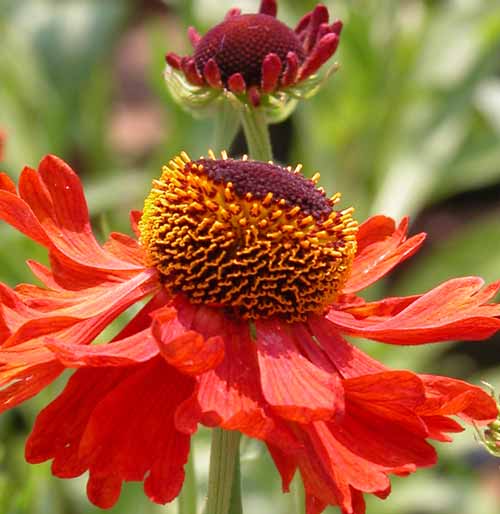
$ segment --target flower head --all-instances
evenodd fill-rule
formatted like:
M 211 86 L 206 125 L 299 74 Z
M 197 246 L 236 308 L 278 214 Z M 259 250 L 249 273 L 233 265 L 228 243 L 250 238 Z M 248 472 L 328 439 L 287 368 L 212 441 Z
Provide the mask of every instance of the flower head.
M 460 380 L 388 369 L 343 339 L 344 333 L 392 344 L 421 344 L 460 338 L 485 339 L 500 329 L 500 305 L 492 303 L 500 282 L 485 287 L 477 276 L 450 280 L 425 294 L 366 302 L 357 294 L 414 253 L 424 241 L 422 233 L 407 239 L 407 219 L 397 225 L 389 218 L 375 215 L 357 228 L 351 210 L 335 211 L 338 194 L 329 200 L 314 182 L 302 178 L 296 169 L 243 160 L 209 158 L 193 161 L 183 154 L 166 165 L 146 201 L 144 212 L 131 215 L 136 238 L 113 233 L 103 246 L 93 237 L 81 185 L 75 173 L 62 161 L 49 155 L 36 170 L 26 168 L 20 176 L 19 191 L 7 175 L 0 175 L 0 218 L 49 250 L 50 268 L 30 261 L 29 265 L 44 287 L 22 284 L 13 289 L 0 284 L 0 410 L 11 408 L 36 394 L 67 368 L 76 369 L 62 393 L 40 413 L 26 445 L 26 459 L 33 463 L 51 460 L 54 475 L 68 479 L 89 471 L 88 496 L 99 507 L 110 507 L 117 501 L 123 481 L 143 481 L 146 494 L 156 503 L 170 502 L 181 490 L 191 437 L 199 424 L 237 431 L 265 442 L 282 477 L 285 491 L 297 469 L 305 485 L 308 514 L 319 514 L 329 505 L 338 505 L 344 514 L 363 514 L 365 492 L 386 498 L 390 491 L 389 475 L 406 475 L 436 462 L 436 454 L 429 440 L 450 441 L 449 434 L 463 429 L 451 416 L 483 426 L 494 421 L 499 413 L 494 399 L 482 389 Z M 138 314 L 107 344 L 91 344 L 104 329 L 132 304 L 144 302 Z
M 211 158 L 192 161 L 185 154 L 164 168 L 161 176 L 147 199 L 140 224 L 141 240 L 150 264 L 158 269 L 166 287 L 173 293 L 184 293 L 192 303 L 223 307 L 245 319 L 280 317 L 290 321 L 303 320 L 311 313 L 321 312 L 337 298 L 349 273 L 355 252 L 357 223 L 352 219 L 352 208 L 337 212 L 332 207 L 341 199 L 338 194 L 331 199 L 326 198 L 324 191 L 316 188 L 314 182 L 303 177 L 298 170 L 286 169 L 274 164 L 255 161 Z
M 330 24 L 328 9 L 321 4 L 304 16 L 294 30 L 276 18 L 277 10 L 277 0 L 262 0 L 258 14 L 242 14 L 239 9 L 231 9 L 224 20 L 202 36 L 191 26 L 188 34 L 194 48 L 194 55 L 183 58 L 174 53 L 168 53 L 166 58 L 169 66 L 166 73 L 167 82 L 175 94 L 188 102 L 190 95 L 194 95 L 193 104 L 198 103 L 204 95 L 209 103 L 223 92 L 255 107 L 262 105 L 268 107 L 286 104 L 290 98 L 300 98 L 314 92 L 322 79 L 316 76 L 319 69 L 336 52 L 343 23 L 339 19 Z M 188 84 L 183 88 L 179 74 L 183 75 Z

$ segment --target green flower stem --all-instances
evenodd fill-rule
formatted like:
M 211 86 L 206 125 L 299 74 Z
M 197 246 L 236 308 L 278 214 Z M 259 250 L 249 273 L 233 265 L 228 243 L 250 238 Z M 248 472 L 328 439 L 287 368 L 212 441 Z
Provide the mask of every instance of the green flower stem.
M 238 112 L 228 100 L 223 100 L 218 109 L 215 121 L 215 126 L 214 145 L 213 150 L 217 153 L 224 150 L 229 151 L 231 145 L 237 133 L 240 126 L 240 117 Z
M 185 480 L 180 494 L 178 498 L 178 514 L 196 514 L 197 510 L 197 486 L 194 462 L 194 446 L 192 444 L 189 458 L 185 468 Z
M 272 160 L 272 150 L 268 126 L 265 116 L 262 110 L 250 107 L 245 105 L 241 111 L 241 119 L 250 157 L 255 160 L 268 161 Z
M 205 514 L 242 514 L 242 508 L 240 486 L 239 459 L 239 446 L 241 434 L 236 431 L 228 431 L 218 428 L 212 429 L 212 436 L 207 501 Z
M 297 514 L 305 514 L 305 493 L 304 488 L 300 474 L 297 472 L 291 484 L 291 489 L 293 501 L 294 513 Z

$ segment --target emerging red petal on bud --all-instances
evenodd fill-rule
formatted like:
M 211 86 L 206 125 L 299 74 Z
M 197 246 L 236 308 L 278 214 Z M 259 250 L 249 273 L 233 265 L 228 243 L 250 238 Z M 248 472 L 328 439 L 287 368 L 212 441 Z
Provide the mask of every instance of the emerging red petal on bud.
M 197 31 L 194 27 L 189 27 L 188 32 L 188 36 L 193 47 L 195 49 L 202 37 Z
M 281 71 L 282 67 L 282 63 L 280 57 L 275 54 L 268 54 L 265 58 L 262 65 L 262 88 L 263 92 L 267 93 L 273 91 L 278 83 L 278 81 Z
M 240 94 L 245 92 L 246 88 L 246 84 L 244 79 L 241 73 L 236 73 L 232 75 L 231 75 L 228 80 L 228 86 L 231 91 L 236 94 Z
M 317 71 L 335 52 L 339 42 L 339 37 L 335 34 L 328 34 L 321 39 L 313 49 L 301 69 L 299 76 L 299 80 L 303 80 Z
M 221 72 L 217 63 L 214 58 L 210 58 L 205 64 L 203 68 L 203 74 L 208 84 L 212 87 L 218 89 L 222 88 Z
M 183 66 L 182 70 L 191 83 L 218 89 L 224 88 L 236 94 L 240 95 L 246 92 L 250 103 L 255 106 L 260 105 L 262 95 L 271 94 L 277 90 L 294 86 L 314 74 L 333 54 L 337 47 L 342 24 L 338 19 L 330 25 L 328 9 L 322 3 L 301 19 L 295 31 L 277 19 L 277 0 L 262 0 L 258 14 L 241 14 L 240 9 L 231 9 L 223 21 L 211 29 L 202 38 L 191 26 L 188 31 L 188 36 L 195 49 L 193 57 L 198 75 L 202 77 L 203 85 L 193 74 L 192 66 Z M 179 69 L 179 59 L 173 54 L 168 54 L 167 61 L 173 68 Z
M 181 67 L 186 77 L 191 83 L 195 85 L 202 86 L 204 82 L 203 76 L 199 73 L 197 69 L 193 58 L 182 58 L 181 63 Z
M 276 0 L 262 0 L 261 3 L 259 10 L 259 13 L 264 14 L 271 16 L 276 17 L 277 13 L 277 9 L 278 9 Z

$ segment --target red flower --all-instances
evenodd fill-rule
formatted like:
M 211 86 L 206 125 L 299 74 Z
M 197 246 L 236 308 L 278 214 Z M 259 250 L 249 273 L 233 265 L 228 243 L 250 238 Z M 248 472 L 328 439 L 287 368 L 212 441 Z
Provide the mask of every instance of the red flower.
M 258 14 L 242 14 L 240 9 L 233 8 L 228 12 L 224 21 L 214 27 L 203 37 L 191 26 L 188 35 L 194 49 L 194 56 L 181 57 L 174 53 L 168 53 L 166 57 L 167 63 L 173 68 L 182 72 L 192 85 L 220 90 L 225 89 L 239 96 L 246 95 L 254 106 L 260 105 L 261 97 L 279 91 L 286 91 L 303 82 L 317 72 L 321 67 L 336 52 L 343 23 L 339 19 L 330 24 L 328 9 L 323 5 L 317 5 L 314 10 L 304 16 L 293 30 L 277 19 L 277 0 L 262 0 Z
M 50 269 L 30 260 L 29 266 L 45 287 L 22 284 L 13 289 L 0 287 L 0 408 L 5 411 L 38 393 L 67 367 L 76 369 L 61 395 L 40 413 L 26 447 L 26 460 L 35 463 L 51 459 L 55 476 L 70 478 L 89 470 L 88 497 L 100 508 L 115 504 L 123 481 L 144 481 L 145 492 L 154 502 L 165 503 L 179 495 L 191 437 L 199 424 L 239 431 L 266 443 L 287 488 L 297 468 L 306 487 L 308 514 L 321 513 L 327 505 L 339 505 L 344 514 L 364 513 L 363 492 L 386 498 L 390 490 L 389 474 L 405 475 L 436 462 L 436 454 L 428 440 L 451 441 L 449 434 L 463 429 L 450 415 L 483 425 L 495 420 L 498 410 L 492 397 L 477 387 L 456 379 L 389 370 L 346 341 L 343 333 L 395 344 L 420 344 L 457 338 L 484 339 L 500 329 L 500 306 L 491 302 L 500 283 L 484 287 L 480 279 L 472 277 L 451 280 L 423 295 L 366 302 L 356 294 L 416 252 L 425 237 L 420 234 L 407 239 L 407 219 L 396 226 L 391 219 L 375 215 L 357 229 L 350 209 L 334 211 L 339 195 L 329 198 L 296 171 L 261 162 L 226 160 L 190 160 L 185 154 L 169 163 L 147 199 L 143 216 L 133 212 L 132 225 L 141 242 L 114 232 L 103 246 L 93 237 L 81 185 L 73 170 L 54 156 L 45 157 L 37 171 L 26 167 L 19 178 L 19 193 L 7 175 L 0 175 L 0 217 L 49 250 Z M 129 306 L 145 298 L 144 307 L 108 344 L 91 344 L 100 333 Z

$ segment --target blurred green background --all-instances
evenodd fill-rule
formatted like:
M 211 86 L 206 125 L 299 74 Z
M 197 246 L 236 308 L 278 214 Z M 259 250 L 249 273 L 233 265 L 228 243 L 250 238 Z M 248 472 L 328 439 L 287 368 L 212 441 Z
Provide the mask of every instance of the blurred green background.
M 302 162 L 308 175 L 320 169 L 323 186 L 331 193 L 338 190 L 344 193 L 343 206 L 355 205 L 360 220 L 373 213 L 412 216 L 412 232 L 424 230 L 430 234 L 425 248 L 382 284 L 369 291 L 372 296 L 420 293 L 450 277 L 477 274 L 490 281 L 500 278 L 500 4 L 498 0 L 341 0 L 326 2 L 333 15 L 346 23 L 336 58 L 342 68 L 315 98 L 301 104 L 291 119 L 271 130 L 277 159 L 293 164 Z M 207 152 L 213 133 L 211 120 L 194 121 L 170 100 L 162 81 L 165 51 L 190 52 L 186 29 L 193 24 L 202 32 L 221 19 L 228 8 L 236 5 L 251 13 L 258 7 L 258 0 L 133 1 L 129 0 L 0 0 L 0 127 L 9 133 L 1 169 L 16 177 L 24 165 L 36 166 L 43 154 L 56 153 L 72 165 L 84 181 L 96 232 L 102 236 L 110 229 L 128 231 L 128 210 L 140 207 L 153 177 L 159 174 L 160 165 L 183 149 L 196 156 Z M 369 499 L 369 514 L 491 514 L 500 511 L 500 465 L 478 446 L 469 430 L 452 445 L 439 445 L 440 465 L 405 479 L 394 479 L 392 495 L 385 501 Z M 23 444 L 36 414 L 62 384 L 58 384 L 27 404 L 0 417 L 0 514 L 62 514 L 99 513 L 85 497 L 85 477 L 67 482 L 51 477 L 49 464 L 30 466 L 23 461 Z M 362 342 L 363 348 L 390 366 L 466 378 L 477 384 L 482 378 L 500 387 L 500 341 L 498 337 L 486 343 L 443 344 L 409 349 Z M 243 479 L 245 513 L 291 513 L 291 498 L 280 493 L 278 476 L 259 444 L 251 441 L 244 444 Z M 12 285 L 32 279 L 22 261 L 35 256 L 45 262 L 45 253 L 8 227 L 0 225 L 0 280 Z M 176 513 L 176 504 L 161 508 L 146 501 L 140 484 L 126 485 L 120 502 L 110 512 L 121 514 Z M 196 462 L 200 499 L 204 495 L 209 454 L 207 433 L 203 430 L 196 439 Z M 316 3 L 311 0 L 280 0 L 280 18 L 292 25 Z M 235 152 L 242 148 L 241 140 L 235 143 Z

